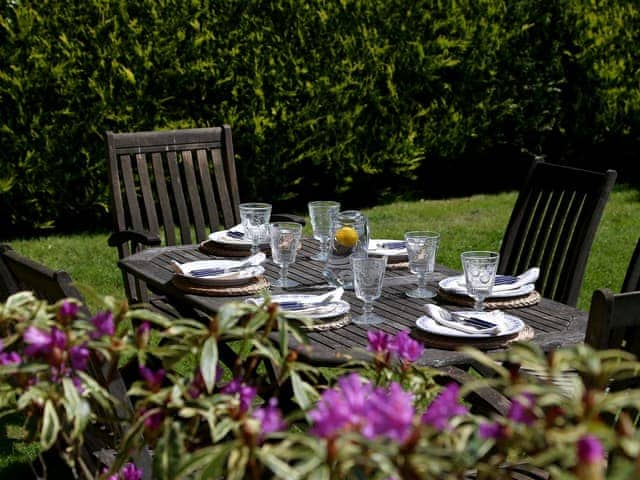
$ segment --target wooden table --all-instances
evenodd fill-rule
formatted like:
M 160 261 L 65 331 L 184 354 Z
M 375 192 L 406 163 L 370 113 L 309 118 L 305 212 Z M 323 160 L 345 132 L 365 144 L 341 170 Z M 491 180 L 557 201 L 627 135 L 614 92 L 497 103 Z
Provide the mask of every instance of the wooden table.
M 406 297 L 404 292 L 415 285 L 417 279 L 405 268 L 387 270 L 382 296 L 374 302 L 374 310 L 385 319 L 384 323 L 371 327 L 357 325 L 352 323 L 340 328 L 308 333 L 310 346 L 293 346 L 299 348 L 309 362 L 319 365 L 331 365 L 344 361 L 345 357 L 351 355 L 359 357 L 366 346 L 368 329 L 375 328 L 394 334 L 401 330 L 415 330 L 415 319 L 422 315 L 425 301 Z M 244 297 L 217 297 L 189 294 L 175 287 L 172 283 L 173 272 L 170 267 L 171 259 L 182 263 L 190 261 L 214 258 L 199 251 L 197 245 L 146 249 L 119 261 L 120 268 L 145 281 L 151 290 L 166 297 L 174 307 L 187 317 L 196 310 L 208 314 L 214 314 L 221 305 L 230 301 L 242 301 Z M 535 331 L 533 342 L 548 350 L 582 342 L 586 328 L 587 312 L 543 298 L 537 305 L 508 310 L 513 314 L 519 316 Z M 317 241 L 305 238 L 297 260 L 289 269 L 289 276 L 311 290 L 323 282 L 321 262 L 313 261 L 309 257 L 317 252 Z M 437 367 L 466 364 L 468 359 L 458 351 L 427 347 L 420 361 L 421 364 Z M 430 276 L 429 282 L 433 287 L 443 278 L 459 272 L 438 265 L 435 272 Z M 352 291 L 346 291 L 343 298 L 350 303 L 354 315 L 362 313 L 362 303 Z M 279 268 L 268 259 L 265 265 L 267 278 L 271 280 L 278 278 Z M 283 293 L 274 288 L 272 293 Z

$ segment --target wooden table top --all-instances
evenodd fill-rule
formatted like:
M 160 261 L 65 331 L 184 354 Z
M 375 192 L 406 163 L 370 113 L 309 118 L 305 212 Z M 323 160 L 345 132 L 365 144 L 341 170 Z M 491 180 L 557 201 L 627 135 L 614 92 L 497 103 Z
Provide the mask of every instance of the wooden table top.
M 423 306 L 426 300 L 408 298 L 403 292 L 416 286 L 416 276 L 411 274 L 407 268 L 387 269 L 381 297 L 374 302 L 374 311 L 385 319 L 384 323 L 373 326 L 364 326 L 351 323 L 343 327 L 308 333 L 309 345 L 301 348 L 307 361 L 320 365 L 330 365 L 338 363 L 349 356 L 360 357 L 367 345 L 367 329 L 378 329 L 394 334 L 401 330 L 408 330 L 416 334 L 415 320 L 424 314 Z M 145 281 L 151 290 L 166 297 L 169 302 L 186 315 L 193 309 L 209 314 L 215 313 L 221 305 L 230 301 L 242 301 L 245 297 L 226 297 L 189 294 L 177 288 L 172 284 L 173 272 L 170 266 L 172 259 L 182 263 L 198 260 L 216 258 L 201 252 L 196 245 L 146 249 L 119 261 L 120 268 Z M 504 310 L 523 319 L 536 333 L 532 340 L 546 351 L 583 342 L 588 314 L 582 310 L 543 298 L 538 303 L 531 306 Z M 317 243 L 313 239 L 305 238 L 296 262 L 289 267 L 289 277 L 312 290 L 323 283 L 321 262 L 311 260 L 310 256 L 317 252 Z M 436 367 L 465 364 L 469 358 L 455 350 L 435 348 L 428 345 L 419 363 Z M 436 266 L 436 271 L 430 275 L 429 284 L 435 287 L 442 278 L 459 273 L 443 266 Z M 346 291 L 343 297 L 350 305 L 352 315 L 359 315 L 362 311 L 362 301 L 356 298 L 353 291 Z M 265 266 L 267 278 L 272 281 L 278 278 L 280 269 L 268 258 Z M 460 310 L 465 308 L 445 303 L 437 297 L 432 300 L 450 310 Z M 272 288 L 272 293 L 283 293 L 280 289 Z M 294 288 L 289 291 L 296 294 L 300 291 Z

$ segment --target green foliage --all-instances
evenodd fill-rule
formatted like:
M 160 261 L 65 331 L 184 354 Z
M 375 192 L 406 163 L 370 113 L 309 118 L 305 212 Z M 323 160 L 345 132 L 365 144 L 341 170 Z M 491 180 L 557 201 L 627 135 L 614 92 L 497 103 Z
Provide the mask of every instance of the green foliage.
M 104 134 L 106 130 L 123 131 L 231 124 L 241 174 L 243 199 L 267 199 L 276 204 L 299 204 L 311 198 L 337 198 L 361 206 L 415 193 L 433 195 L 451 194 L 473 179 L 492 180 L 485 172 L 521 159 L 523 152 L 583 163 L 607 150 L 625 159 L 637 152 L 640 93 L 636 80 L 640 8 L 631 0 L 601 2 L 525 0 L 464 0 L 455 2 L 358 0 L 336 2 L 288 0 L 211 2 L 94 0 L 69 2 L 0 1 L 0 206 L 3 212 L 0 231 L 106 224 L 107 197 Z M 469 177 L 449 181 L 452 162 L 469 171 Z M 612 166 L 612 154 L 598 165 L 599 169 Z

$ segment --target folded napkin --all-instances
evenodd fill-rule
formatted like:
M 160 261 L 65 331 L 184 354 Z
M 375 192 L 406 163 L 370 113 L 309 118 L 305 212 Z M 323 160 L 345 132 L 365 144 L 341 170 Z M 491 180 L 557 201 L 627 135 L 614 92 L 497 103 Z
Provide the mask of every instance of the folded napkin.
M 425 304 L 424 307 L 427 315 L 440 325 L 457 331 L 475 335 L 481 334 L 492 335 L 499 334 L 504 328 L 504 313 L 498 310 L 486 312 L 468 312 L 470 311 L 450 312 L 434 304 Z M 495 326 L 481 326 L 484 321 Z M 479 319 L 480 321 L 475 321 L 472 319 Z
M 537 267 L 533 267 L 520 275 L 512 277 L 496 275 L 497 283 L 493 286 L 492 293 L 518 289 L 528 284 L 533 284 L 538 278 L 541 270 Z M 452 286 L 451 290 L 456 293 L 467 294 L 465 275 L 460 276 L 456 277 L 456 282 Z
M 173 266 L 176 272 L 189 277 L 200 278 L 210 278 L 214 277 L 227 278 L 232 278 L 242 276 L 246 274 L 246 269 L 259 266 L 266 260 L 266 256 L 262 251 L 241 261 L 227 260 L 207 260 L 190 262 L 183 264 L 174 261 Z
M 271 299 L 272 302 L 280 305 L 280 309 L 287 313 L 288 316 L 319 315 L 332 312 L 336 307 L 336 302 L 340 300 L 345 290 L 341 287 L 321 295 L 298 295 L 294 294 L 274 295 Z M 250 298 L 245 301 L 257 305 L 262 305 L 265 298 Z

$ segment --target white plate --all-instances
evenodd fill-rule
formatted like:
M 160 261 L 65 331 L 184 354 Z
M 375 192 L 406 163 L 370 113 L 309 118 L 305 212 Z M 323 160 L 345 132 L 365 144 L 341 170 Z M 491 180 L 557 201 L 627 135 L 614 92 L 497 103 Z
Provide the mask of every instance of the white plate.
M 442 279 L 439 283 L 439 288 L 448 292 L 463 295 L 467 295 L 466 287 L 460 285 L 459 281 L 462 276 L 455 276 Z M 499 292 L 493 292 L 489 298 L 506 298 L 522 296 L 530 293 L 535 289 L 535 285 L 530 283 L 514 289 L 498 291 Z
M 396 249 L 390 249 L 380 246 L 385 243 L 392 243 L 401 242 L 404 240 L 390 239 L 370 239 L 368 246 L 368 253 L 373 254 L 371 255 L 386 256 L 392 258 L 403 258 L 401 257 L 407 258 L 407 252 L 406 248 Z
M 345 300 L 337 300 L 325 306 L 319 307 L 316 312 L 285 312 L 285 316 L 289 318 L 299 318 L 304 317 L 318 319 L 330 318 L 339 316 L 348 313 L 350 309 L 350 305 Z M 276 303 L 281 302 L 299 302 L 312 301 L 317 295 L 293 294 L 281 294 L 279 295 L 273 295 L 271 298 L 272 302 Z M 255 303 L 255 299 L 249 299 L 244 302 Z
M 251 247 L 251 242 L 243 238 L 237 238 L 231 237 L 227 234 L 230 230 L 223 230 L 221 231 L 214 232 L 209 235 L 209 239 L 216 242 L 226 244 L 238 246 L 244 246 Z M 234 229 L 234 231 L 241 231 L 237 229 Z
M 206 286 L 230 286 L 246 284 L 254 278 L 264 273 L 265 269 L 261 265 L 256 265 L 240 271 L 227 273 L 213 276 L 199 277 L 195 277 L 185 274 L 176 273 L 176 275 L 194 284 Z M 230 260 L 204 260 L 185 263 L 181 265 L 184 272 L 207 268 L 207 269 L 226 268 L 236 265 L 241 262 Z
M 422 316 L 416 320 L 416 326 L 427 333 L 453 337 L 470 338 L 490 338 L 514 335 L 520 332 L 524 327 L 524 322 L 518 317 L 505 313 L 502 322 L 504 323 L 503 328 L 499 334 L 494 334 L 480 333 L 476 334 L 468 333 L 453 329 L 447 327 L 439 324 L 429 316 Z

